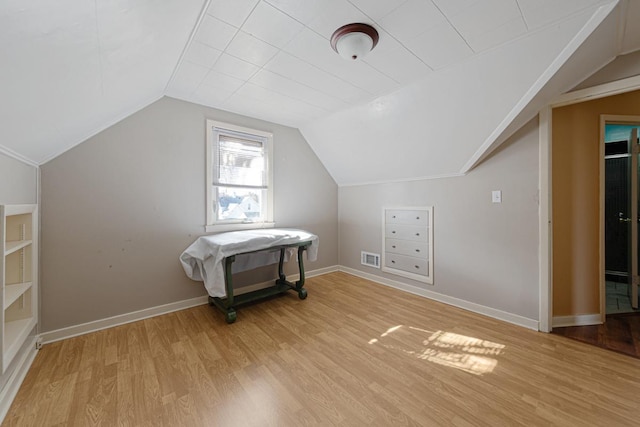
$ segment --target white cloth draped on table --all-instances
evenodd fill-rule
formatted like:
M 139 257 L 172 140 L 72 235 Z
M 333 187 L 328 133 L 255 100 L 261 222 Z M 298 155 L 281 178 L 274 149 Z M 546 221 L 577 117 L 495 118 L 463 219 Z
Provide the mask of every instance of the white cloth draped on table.
M 252 269 L 260 266 L 278 263 L 280 252 L 277 247 L 304 242 L 311 242 L 306 252 L 308 261 L 315 261 L 317 257 L 319 241 L 318 236 L 303 230 L 293 229 L 257 229 L 222 233 L 213 235 L 201 236 L 181 254 L 180 261 L 187 276 L 194 280 L 203 281 L 209 295 L 215 297 L 225 297 L 226 293 L 224 277 L 224 259 L 229 256 L 237 255 L 233 267 L 233 273 Z M 286 249 L 286 260 L 292 255 L 297 248 L 293 247 Z M 254 251 L 262 251 L 257 253 L 245 254 Z M 267 250 L 274 247 L 273 251 Z

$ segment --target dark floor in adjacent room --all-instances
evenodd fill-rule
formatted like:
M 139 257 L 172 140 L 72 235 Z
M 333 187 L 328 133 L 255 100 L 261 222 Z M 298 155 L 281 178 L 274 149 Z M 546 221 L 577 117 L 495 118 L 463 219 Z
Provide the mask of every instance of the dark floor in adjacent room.
M 617 314 L 607 315 L 605 324 L 600 325 L 554 328 L 553 333 L 577 340 L 603 348 L 625 354 L 633 357 L 640 358 L 640 312 Z

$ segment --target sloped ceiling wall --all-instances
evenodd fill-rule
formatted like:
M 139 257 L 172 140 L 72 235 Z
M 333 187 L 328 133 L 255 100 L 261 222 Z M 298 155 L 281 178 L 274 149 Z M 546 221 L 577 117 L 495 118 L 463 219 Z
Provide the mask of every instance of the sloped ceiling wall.
M 30 163 L 39 164 L 75 145 L 163 96 L 167 84 L 201 10 L 203 0 L 141 0 L 91 1 L 61 0 L 53 2 L 46 0 L 3 0 L 0 6 L 0 144 L 5 150 Z
M 0 3 L 0 151 L 38 166 L 165 95 L 299 128 L 339 185 L 421 178 L 465 173 L 552 98 L 571 87 L 621 53 L 633 52 L 640 44 L 635 17 L 640 16 L 640 3 L 633 0 L 497 0 L 238 0 L 117 0 L 108 2 L 7 0 Z M 328 42 L 334 27 L 353 21 L 370 22 L 381 31 L 381 43 L 363 62 L 347 63 L 332 52 Z
M 465 173 L 473 164 L 467 165 L 470 159 L 478 158 L 490 148 L 501 132 L 493 135 L 500 126 L 507 127 L 519 112 L 513 108 L 525 109 L 535 94 L 544 89 L 560 66 L 566 62 L 588 36 L 610 15 L 612 24 L 617 22 L 617 16 L 612 13 L 615 3 L 588 10 L 568 20 L 433 74 L 427 78 L 363 105 L 354 107 L 302 126 L 301 131 L 340 186 L 345 185 L 456 175 Z M 588 58 L 579 58 L 579 64 L 585 72 L 594 71 L 615 57 L 615 37 L 612 41 L 608 30 L 603 36 L 605 43 Z M 580 74 L 563 76 L 575 84 L 587 76 Z M 532 108 L 536 111 L 543 105 L 539 102 Z M 558 92 L 545 94 L 552 97 Z
M 539 77 L 463 167 L 461 172 L 465 173 L 480 163 L 496 148 L 534 117 L 543 108 L 553 101 L 557 96 L 570 90 L 579 82 L 584 80 L 596 70 L 600 69 L 613 60 L 619 50 L 620 34 L 619 28 L 620 10 L 612 4 L 598 9 L 560 53 L 552 63 Z

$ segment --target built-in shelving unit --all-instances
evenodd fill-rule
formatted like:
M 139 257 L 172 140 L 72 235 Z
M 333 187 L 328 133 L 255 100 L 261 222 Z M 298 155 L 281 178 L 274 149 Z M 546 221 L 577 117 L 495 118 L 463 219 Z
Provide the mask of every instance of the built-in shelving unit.
M 3 307 L 0 328 L 1 336 L 2 372 L 5 372 L 7 368 L 18 352 L 37 323 L 37 205 L 0 205 L 0 242 L 3 255 L 0 260 L 1 294 Z
M 383 208 L 383 255 L 382 270 L 386 272 L 409 278 L 418 281 L 433 284 L 433 207 L 405 207 Z

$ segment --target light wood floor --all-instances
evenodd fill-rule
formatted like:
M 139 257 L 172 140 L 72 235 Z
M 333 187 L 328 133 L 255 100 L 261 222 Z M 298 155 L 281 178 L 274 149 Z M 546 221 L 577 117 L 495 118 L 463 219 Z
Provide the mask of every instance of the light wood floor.
M 637 425 L 640 418 L 640 360 L 604 350 L 558 336 L 527 330 L 369 282 L 343 273 L 333 273 L 307 280 L 309 299 L 302 301 L 292 294 L 240 309 L 237 324 L 226 325 L 221 314 L 209 306 L 202 306 L 43 346 L 5 420 L 4 425 L 143 426 L 328 426 L 395 425 L 512 426 L 516 425 L 607 426 Z

